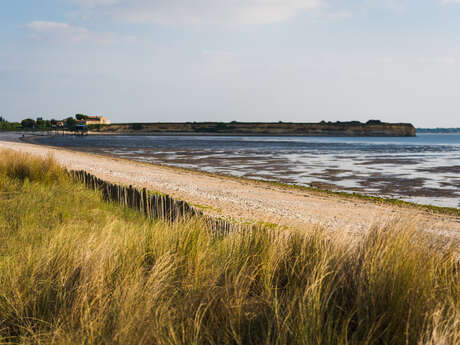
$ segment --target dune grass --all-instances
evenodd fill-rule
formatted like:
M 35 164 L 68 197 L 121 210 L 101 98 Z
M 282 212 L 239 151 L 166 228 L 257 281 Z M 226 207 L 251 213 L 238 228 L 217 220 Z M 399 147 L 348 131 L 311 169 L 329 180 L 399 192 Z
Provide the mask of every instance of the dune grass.
M 460 340 L 460 264 L 451 251 L 434 246 L 429 236 L 415 231 L 409 220 L 374 226 L 363 238 L 352 240 L 323 228 L 312 226 L 301 231 L 266 229 L 221 237 L 214 236 L 197 219 L 175 224 L 147 221 L 135 211 L 103 202 L 100 195 L 71 180 L 52 158 L 42 159 L 1 150 L 0 155 L 0 344 L 335 344 L 376 344 L 457 345 Z

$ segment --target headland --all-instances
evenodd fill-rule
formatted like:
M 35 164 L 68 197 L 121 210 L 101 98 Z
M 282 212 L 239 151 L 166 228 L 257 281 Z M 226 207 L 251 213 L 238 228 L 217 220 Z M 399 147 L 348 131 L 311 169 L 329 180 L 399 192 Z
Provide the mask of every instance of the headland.
M 168 123 L 164 122 L 152 123 L 125 123 L 102 125 L 92 125 L 88 126 L 91 132 L 101 134 L 165 134 L 212 135 L 243 135 L 280 136 L 288 135 L 291 136 L 326 136 L 349 137 L 367 136 L 374 137 L 412 137 L 416 135 L 416 129 L 412 124 L 406 123 L 387 123 L 376 120 L 371 120 L 365 123 L 357 121 L 339 122 L 299 123 L 287 122 L 278 122 L 274 123 L 264 122 L 186 122 Z

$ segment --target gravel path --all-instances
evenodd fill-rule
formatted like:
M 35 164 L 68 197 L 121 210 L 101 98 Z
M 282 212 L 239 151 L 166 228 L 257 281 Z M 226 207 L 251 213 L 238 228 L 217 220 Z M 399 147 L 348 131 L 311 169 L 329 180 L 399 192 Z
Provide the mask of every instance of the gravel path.
M 317 224 L 325 225 L 334 230 L 354 234 L 361 233 L 374 224 L 385 222 L 398 218 L 411 221 L 418 227 L 442 235 L 455 241 L 460 240 L 460 218 L 437 214 L 389 205 L 381 205 L 363 200 L 332 196 L 308 191 L 289 189 L 268 184 L 211 175 L 180 169 L 147 164 L 109 157 L 25 143 L 18 140 L 19 135 L 2 133 L 0 137 L 0 148 L 7 148 L 43 156 L 52 153 L 59 163 L 70 169 L 85 170 L 105 180 L 138 186 L 165 193 L 205 207 L 205 212 L 243 220 L 258 220 L 295 227 L 302 227 Z

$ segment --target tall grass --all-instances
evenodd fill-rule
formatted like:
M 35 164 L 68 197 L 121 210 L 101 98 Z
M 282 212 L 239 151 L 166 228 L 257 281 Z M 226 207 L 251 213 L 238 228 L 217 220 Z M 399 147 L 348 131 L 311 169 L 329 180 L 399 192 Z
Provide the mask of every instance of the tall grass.
M 427 236 L 416 231 L 408 221 L 393 222 L 373 228 L 359 240 L 351 241 L 327 229 L 312 226 L 301 231 L 262 230 L 216 238 L 197 220 L 172 225 L 160 222 L 150 223 L 133 211 L 103 202 L 99 194 L 67 179 L 64 171 L 50 158 L 43 160 L 1 152 L 0 161 L 0 344 L 370 344 L 415 344 L 419 345 L 458 344 L 460 340 L 460 263 L 449 250 L 436 248 Z
M 48 156 L 45 158 L 35 157 L 28 154 L 10 150 L 4 150 L 0 149 L 0 174 L 6 175 L 8 177 L 19 180 L 39 181 L 43 183 L 55 182 L 63 179 L 66 175 L 65 171 L 55 161 L 52 156 Z

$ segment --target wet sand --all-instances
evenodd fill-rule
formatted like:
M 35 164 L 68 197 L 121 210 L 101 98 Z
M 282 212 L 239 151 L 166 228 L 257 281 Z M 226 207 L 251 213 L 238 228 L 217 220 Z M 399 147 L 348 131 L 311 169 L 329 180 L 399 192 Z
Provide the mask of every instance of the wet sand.
M 20 142 L 18 134 L 0 134 L 0 148 L 10 149 L 42 156 L 52 154 L 60 164 L 69 169 L 85 170 L 105 180 L 141 187 L 169 194 L 203 207 L 205 212 L 243 221 L 261 221 L 300 228 L 314 224 L 324 225 L 333 230 L 351 234 L 361 234 L 374 225 L 392 221 L 396 219 L 410 220 L 419 228 L 439 235 L 446 240 L 460 242 L 460 217 L 437 214 L 408 207 L 402 207 L 372 202 L 359 199 L 328 195 L 312 191 L 288 188 L 267 183 L 214 175 L 182 169 L 132 161 L 124 159 Z
M 403 141 L 399 139 L 381 139 L 355 138 L 349 139 L 337 138 L 327 139 L 323 138 L 271 137 L 243 137 L 137 136 L 125 135 L 109 136 L 91 135 L 86 137 L 64 136 L 45 137 L 40 139 L 38 143 L 91 153 L 96 153 L 148 163 L 172 166 L 246 178 L 291 184 L 308 187 L 313 186 L 335 191 L 350 192 L 396 199 L 423 204 L 459 208 L 460 204 L 460 192 L 458 180 L 460 165 L 460 136 L 423 136 Z

